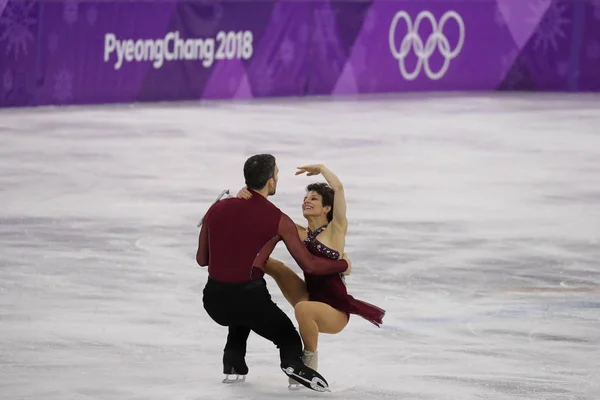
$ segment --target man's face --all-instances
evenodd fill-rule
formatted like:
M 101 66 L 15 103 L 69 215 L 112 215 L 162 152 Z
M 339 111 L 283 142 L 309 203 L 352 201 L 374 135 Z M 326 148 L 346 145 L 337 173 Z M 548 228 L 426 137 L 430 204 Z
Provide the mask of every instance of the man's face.
M 274 195 L 276 194 L 276 190 L 278 181 L 278 175 L 279 169 L 277 165 L 275 165 L 274 176 L 268 181 L 269 186 L 268 196 Z

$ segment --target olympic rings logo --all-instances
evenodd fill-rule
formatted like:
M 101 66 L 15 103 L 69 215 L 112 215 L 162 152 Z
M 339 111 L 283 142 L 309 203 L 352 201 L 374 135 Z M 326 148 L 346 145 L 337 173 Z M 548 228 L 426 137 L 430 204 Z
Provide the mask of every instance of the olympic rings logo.
M 398 11 L 394 17 L 390 26 L 389 35 L 389 43 L 391 52 L 395 59 L 399 60 L 399 66 L 402 76 L 407 80 L 415 80 L 423 68 L 427 76 L 433 80 L 437 80 L 444 76 L 449 67 L 451 59 L 455 58 L 461 51 L 464 43 L 465 35 L 465 28 L 464 23 L 460 15 L 454 11 L 448 11 L 442 17 L 438 25 L 432 13 L 428 11 L 423 11 L 419 13 L 413 25 L 410 17 L 408 13 L 404 11 Z M 459 28 L 459 40 L 454 49 L 450 51 L 450 44 L 447 37 L 443 34 L 444 26 L 451 19 L 455 20 Z M 437 72 L 432 71 L 429 62 L 429 58 L 437 48 L 444 58 L 444 62 L 440 70 Z M 398 49 L 395 42 L 394 35 L 400 20 L 405 20 L 408 31 L 400 44 L 400 48 Z M 418 32 L 420 24 L 425 19 L 431 23 L 433 31 L 424 43 Z M 405 63 L 405 58 L 413 48 L 418 60 L 417 64 L 413 72 L 408 72 Z

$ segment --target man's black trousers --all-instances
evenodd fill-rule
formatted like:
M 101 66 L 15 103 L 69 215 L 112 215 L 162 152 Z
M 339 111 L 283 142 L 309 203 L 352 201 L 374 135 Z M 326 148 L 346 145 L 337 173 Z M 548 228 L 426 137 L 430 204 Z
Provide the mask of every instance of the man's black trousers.
M 224 368 L 224 373 L 232 373 L 229 368 L 234 367 L 235 372 L 243 375 L 247 374 L 248 369 L 245 363 L 246 345 L 249 334 L 251 330 L 274 343 L 280 349 L 280 358 L 282 364 L 301 362 L 302 350 L 302 341 L 292 322 L 282 310 L 272 301 L 264 279 L 256 280 L 239 284 L 228 284 L 215 281 L 209 278 L 204 290 L 203 302 L 205 309 L 211 318 L 218 324 L 229 328 L 229 332 L 223 358 Z

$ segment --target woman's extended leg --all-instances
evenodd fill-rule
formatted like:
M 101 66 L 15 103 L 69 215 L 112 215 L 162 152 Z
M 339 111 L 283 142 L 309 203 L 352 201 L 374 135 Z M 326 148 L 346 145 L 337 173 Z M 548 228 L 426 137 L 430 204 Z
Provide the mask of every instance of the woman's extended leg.
M 269 258 L 264 269 L 265 273 L 272 277 L 276 282 L 287 301 L 294 307 L 300 302 L 308 300 L 308 294 L 305 282 L 292 270 L 280 261 Z

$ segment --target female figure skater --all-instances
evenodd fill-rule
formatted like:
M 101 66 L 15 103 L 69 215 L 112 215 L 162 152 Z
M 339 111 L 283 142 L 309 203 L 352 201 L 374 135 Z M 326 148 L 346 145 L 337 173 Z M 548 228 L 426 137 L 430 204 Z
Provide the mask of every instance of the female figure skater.
M 317 371 L 318 355 L 317 350 L 319 333 L 337 334 L 347 326 L 350 314 L 359 315 L 377 326 L 381 324 L 385 311 L 378 307 L 356 299 L 347 293 L 344 276 L 350 273 L 351 267 L 343 274 L 323 275 L 313 275 L 304 273 L 304 281 L 292 270 L 280 261 L 270 258 L 265 267 L 264 271 L 275 280 L 287 301 L 293 306 L 304 346 L 304 363 Z M 308 223 L 306 228 L 297 224 L 298 233 L 308 250 L 316 256 L 338 259 L 341 255 L 351 265 L 344 252 L 348 222 L 346 216 L 346 204 L 343 185 L 336 175 L 323 165 L 309 165 L 298 167 L 297 175 L 305 173 L 309 176 L 321 174 L 329 184 L 317 183 L 308 185 L 302 205 L 302 212 Z M 245 198 L 251 197 L 251 193 L 245 188 L 238 193 L 238 197 Z M 290 378 L 290 390 L 300 387 L 298 383 Z

